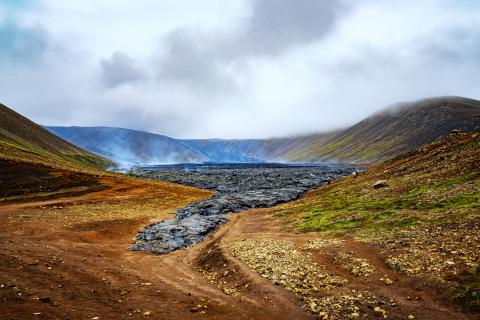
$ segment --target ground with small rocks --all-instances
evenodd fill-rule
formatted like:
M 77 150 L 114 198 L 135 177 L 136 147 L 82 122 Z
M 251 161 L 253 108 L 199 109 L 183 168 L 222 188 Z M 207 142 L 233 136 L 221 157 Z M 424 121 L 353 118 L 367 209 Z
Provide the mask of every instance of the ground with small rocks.
M 5 319 L 254 319 L 403 319 L 478 320 L 479 256 L 479 137 L 475 134 L 456 133 L 414 152 L 396 158 L 362 172 L 334 181 L 320 189 L 308 192 L 301 199 L 269 208 L 252 208 L 240 214 L 227 214 L 228 221 L 203 237 L 203 241 L 189 248 L 159 255 L 126 250 L 139 227 L 174 218 L 170 212 L 211 196 L 210 192 L 172 184 L 103 177 L 108 185 L 85 194 L 57 194 L 34 200 L 28 195 L 0 205 L 0 305 Z M 373 186 L 380 180 L 388 181 L 381 188 Z

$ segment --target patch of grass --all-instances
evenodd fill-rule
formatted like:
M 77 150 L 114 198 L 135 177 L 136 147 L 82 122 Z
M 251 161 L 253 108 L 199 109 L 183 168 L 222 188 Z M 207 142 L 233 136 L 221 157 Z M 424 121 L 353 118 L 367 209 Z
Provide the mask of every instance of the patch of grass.
M 307 221 L 299 225 L 299 228 L 303 231 L 337 231 L 340 229 L 352 229 L 354 228 L 359 229 L 372 224 L 381 225 L 381 221 L 386 219 L 397 213 L 397 211 L 389 211 L 374 213 L 363 215 L 363 212 L 351 212 L 348 219 L 338 212 L 334 211 L 326 212 L 316 219 Z
M 5 146 L 19 150 L 24 152 L 31 153 L 43 156 L 47 156 L 46 154 L 38 151 L 32 148 L 32 149 L 27 148 L 13 143 L 1 140 L 0 139 L 0 144 L 2 144 Z
M 0 140 L 0 159 L 41 164 L 69 170 L 93 171 L 104 170 L 113 164 L 106 159 L 86 153 L 84 154 L 65 154 L 55 155 L 31 146 L 27 144 L 20 145 L 14 142 L 2 140 Z
M 475 192 L 454 196 L 447 199 L 436 202 L 428 203 L 418 203 L 415 207 L 420 210 L 429 209 L 439 208 L 444 209 L 451 209 L 474 208 L 480 208 L 480 192 L 476 191 Z
M 393 211 L 387 211 L 385 212 L 371 214 L 361 218 L 360 221 L 366 221 L 364 222 L 373 221 L 384 219 L 393 215 L 397 212 Z
M 456 145 L 451 149 L 454 150 L 458 151 L 461 150 L 466 150 L 472 148 L 476 148 L 480 147 L 480 142 L 477 140 L 473 140 L 460 144 Z
M 71 155 L 65 155 L 64 158 L 68 160 L 79 164 L 84 166 L 101 168 L 106 169 L 112 164 L 106 160 L 103 160 L 97 157 L 87 155 L 73 154 Z
M 437 216 L 441 219 L 448 219 L 438 214 L 438 210 L 462 210 L 480 208 L 480 191 L 471 192 L 475 185 L 470 181 L 477 181 L 480 174 L 479 170 L 473 172 L 434 183 L 429 180 L 415 186 L 414 182 L 403 179 L 393 179 L 389 181 L 391 188 L 374 190 L 370 184 L 353 187 L 347 183 L 341 183 L 334 188 L 329 188 L 312 200 L 305 202 L 294 207 L 287 207 L 286 212 L 298 212 L 301 220 L 297 227 L 302 231 L 315 231 L 319 232 L 336 231 L 370 231 L 385 228 L 403 228 L 421 224 L 426 221 L 433 222 Z M 404 212 L 402 220 L 392 219 L 398 212 Z M 449 191 L 460 185 L 459 193 Z M 405 192 L 404 185 L 415 187 L 407 187 Z M 452 216 L 450 220 L 456 218 Z
M 480 182 L 480 171 L 475 171 L 465 175 L 459 176 L 448 180 L 442 183 L 437 184 L 433 187 L 436 189 L 441 189 L 450 187 L 455 185 L 461 183 L 469 181 L 476 180 L 475 183 L 476 183 Z
M 468 312 L 480 312 L 480 269 L 477 265 L 471 272 L 463 271 L 459 276 L 459 280 L 458 284 L 452 286 L 450 290 L 452 294 L 452 302 L 458 305 Z
M 367 230 L 370 231 L 374 231 L 387 228 L 387 229 L 392 228 L 405 228 L 414 226 L 422 224 L 422 220 L 418 217 L 414 216 L 410 216 L 399 220 L 392 220 L 381 222 L 368 226 Z

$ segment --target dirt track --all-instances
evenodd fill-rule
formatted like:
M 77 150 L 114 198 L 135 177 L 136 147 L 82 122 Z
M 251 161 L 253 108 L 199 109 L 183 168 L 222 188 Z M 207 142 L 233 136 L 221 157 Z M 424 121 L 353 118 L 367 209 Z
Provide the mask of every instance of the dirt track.
M 264 280 L 259 286 L 262 297 L 241 298 L 228 296 L 194 269 L 193 262 L 207 245 L 207 242 L 190 250 L 178 251 L 162 257 L 127 250 L 136 232 L 151 220 L 143 218 L 131 219 L 111 219 L 87 222 L 82 219 L 74 225 L 64 225 L 59 216 L 71 217 L 71 212 L 77 205 L 112 202 L 134 207 L 139 202 L 148 202 L 156 189 L 165 187 L 142 183 L 135 180 L 121 180 L 105 177 L 102 183 L 109 186 L 107 190 L 76 196 L 63 197 L 61 191 L 56 198 L 43 201 L 10 203 L 0 206 L 0 303 L 3 319 L 91 319 L 97 317 L 101 319 L 132 319 L 146 317 L 157 319 L 195 319 L 199 318 L 218 319 L 272 319 L 311 318 L 309 314 L 299 309 L 297 299 L 283 290 L 272 286 Z M 173 217 L 167 212 L 194 200 L 206 197 L 210 193 L 173 185 L 168 186 L 181 199 L 169 204 L 170 208 L 159 208 L 156 220 Z M 272 292 L 276 298 L 272 300 L 263 300 L 263 296 L 272 296 Z
M 107 189 L 77 196 L 63 197 L 60 191 L 57 198 L 29 203 L 19 201 L 0 206 L 0 308 L 4 319 L 137 319 L 147 317 L 159 319 L 314 319 L 300 298 L 281 287 L 275 285 L 233 257 L 228 247 L 229 243 L 245 239 L 291 239 L 299 249 L 311 236 L 286 232 L 270 210 L 254 210 L 231 217 L 232 221 L 222 227 L 204 242 L 192 248 L 158 256 L 126 250 L 139 228 L 153 220 L 172 218 L 169 212 L 192 201 L 210 196 L 207 192 L 178 186 L 143 183 L 136 180 L 121 180 L 106 177 L 102 180 Z M 349 280 L 349 286 L 367 288 L 386 301 L 393 298 L 398 306 L 388 309 L 390 319 L 406 319 L 408 314 L 414 314 L 416 319 L 467 319 L 469 318 L 443 305 L 434 292 L 415 280 L 387 270 L 375 247 L 347 241 L 338 250 L 352 251 L 371 262 L 375 267 L 375 273 L 367 279 L 354 277 L 328 258 L 327 251 L 316 251 L 311 258 L 333 272 L 337 272 Z M 138 211 L 145 202 L 153 201 L 153 197 L 163 199 L 155 217 L 130 215 L 126 218 L 116 215 L 90 221 L 77 215 L 76 207 L 86 204 L 85 210 L 97 210 L 96 204 L 101 204 L 95 218 L 119 209 Z M 386 286 L 379 278 L 387 274 L 396 282 L 393 286 Z M 74 224 L 64 222 L 74 220 Z

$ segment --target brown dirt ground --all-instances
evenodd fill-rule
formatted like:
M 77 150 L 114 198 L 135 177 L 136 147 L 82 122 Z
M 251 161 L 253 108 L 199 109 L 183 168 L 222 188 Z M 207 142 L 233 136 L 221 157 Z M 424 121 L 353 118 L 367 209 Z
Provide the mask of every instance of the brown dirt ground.
M 192 248 L 160 256 L 127 250 L 139 228 L 151 222 L 170 218 L 173 210 L 194 201 L 211 196 L 208 192 L 177 185 L 98 175 L 92 188 L 79 194 L 70 194 L 67 188 L 52 188 L 47 195 L 40 192 L 0 204 L 0 313 L 2 319 L 299 319 L 315 319 L 301 299 L 281 287 L 274 285 L 234 257 L 226 244 L 244 239 L 291 239 L 300 251 L 305 241 L 319 237 L 306 234 L 296 234 L 286 229 L 273 209 L 251 210 L 242 214 L 232 215 L 230 221 L 202 243 Z M 389 319 L 406 319 L 409 314 L 415 315 L 415 319 L 476 319 L 474 315 L 467 315 L 445 303 L 434 289 L 428 287 L 420 280 L 388 269 L 378 248 L 373 244 L 358 243 L 348 238 L 338 248 L 312 251 L 312 259 L 349 280 L 349 287 L 370 290 L 380 299 L 396 301 L 397 307 L 386 307 Z M 370 277 L 354 277 L 329 255 L 332 250 L 352 252 L 358 257 L 367 259 L 376 269 Z M 386 274 L 394 281 L 394 285 L 387 285 L 381 280 Z M 310 198 L 314 193 L 305 195 Z
M 348 279 L 348 287 L 360 290 L 367 290 L 371 292 L 381 301 L 388 302 L 392 300 L 396 302 L 396 307 L 385 306 L 389 319 L 407 319 L 408 315 L 414 315 L 415 319 L 478 319 L 478 314 L 466 314 L 448 304 L 438 292 L 419 278 L 408 276 L 390 269 L 385 263 L 385 258 L 380 252 L 379 246 L 357 242 L 350 238 L 344 238 L 344 242 L 336 246 L 313 251 L 312 260 L 325 267 L 331 272 Z M 217 241 L 220 247 L 218 255 L 224 256 L 228 260 L 233 260 L 235 264 L 247 268 L 243 263 L 234 259 L 232 253 L 224 244 L 240 241 L 244 239 L 257 239 L 290 240 L 294 242 L 298 250 L 307 253 L 302 247 L 305 241 L 320 238 L 315 235 L 293 233 L 285 228 L 281 220 L 273 209 L 258 209 L 247 211 L 240 215 L 232 216 L 231 222 L 221 228 L 223 234 Z M 366 259 L 374 267 L 374 271 L 369 277 L 355 276 L 350 273 L 341 262 L 333 260 L 331 255 L 339 252 L 350 253 L 357 257 Z M 221 275 L 232 266 L 213 268 L 209 267 L 221 276 Z M 230 287 L 235 287 L 238 283 L 242 284 L 244 280 L 235 279 L 230 282 Z M 383 280 L 386 275 L 393 281 L 394 285 L 387 285 Z M 371 318 L 376 318 L 375 313 L 371 312 Z M 306 198 L 312 195 L 307 194 Z
M 208 247 L 209 241 L 188 250 L 181 250 L 167 255 L 159 256 L 126 250 L 139 228 L 151 222 L 172 217 L 170 212 L 191 202 L 210 196 L 209 192 L 172 184 L 122 179 L 105 176 L 100 177 L 92 190 L 84 190 L 83 194 L 77 195 L 66 194 L 64 189 L 50 192 L 46 199 L 42 193 L 25 195 L 24 199 L 20 198 L 0 204 L 0 311 L 2 319 L 137 319 L 145 317 L 160 319 L 309 319 L 311 315 L 300 308 L 298 299 L 282 289 L 273 286 L 251 271 L 245 270 L 252 278 L 259 280 L 254 293 L 243 297 L 233 297 L 226 294 L 197 271 L 193 261 Z

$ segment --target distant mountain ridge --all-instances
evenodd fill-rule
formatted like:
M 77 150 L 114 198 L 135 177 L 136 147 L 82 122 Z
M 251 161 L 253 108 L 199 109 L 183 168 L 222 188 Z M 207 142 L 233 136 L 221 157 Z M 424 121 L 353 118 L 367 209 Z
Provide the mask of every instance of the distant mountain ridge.
M 176 139 L 161 135 L 128 129 L 101 127 L 47 127 L 50 131 L 83 148 L 124 164 L 157 164 L 219 162 L 316 162 L 371 163 L 387 159 L 399 154 L 413 150 L 419 146 L 446 135 L 454 129 L 465 131 L 480 131 L 480 101 L 459 97 L 438 97 L 411 102 L 401 103 L 377 113 L 346 129 L 332 132 L 285 138 L 232 140 L 222 139 Z
M 388 159 L 400 154 L 413 150 L 420 146 L 447 135 L 455 128 L 465 132 L 480 131 L 480 101 L 461 97 L 437 97 L 411 102 L 399 103 L 373 115 L 348 128 L 328 137 L 323 134 L 313 135 L 308 138 L 308 143 L 296 145 L 282 156 L 289 161 L 305 161 L 309 162 L 338 161 L 354 163 L 370 163 Z
M 120 164 L 141 164 L 174 163 L 203 162 L 208 161 L 208 158 L 201 153 L 176 139 L 161 135 L 144 132 L 130 129 L 106 127 L 53 127 L 45 127 L 52 132 L 69 141 L 83 148 L 109 158 Z
M 113 164 L 108 160 L 88 151 L 83 150 L 77 146 L 53 134 L 41 126 L 33 122 L 4 105 L 0 103 L 0 159 L 34 162 L 49 164 L 70 164 L 94 167 L 106 167 Z

